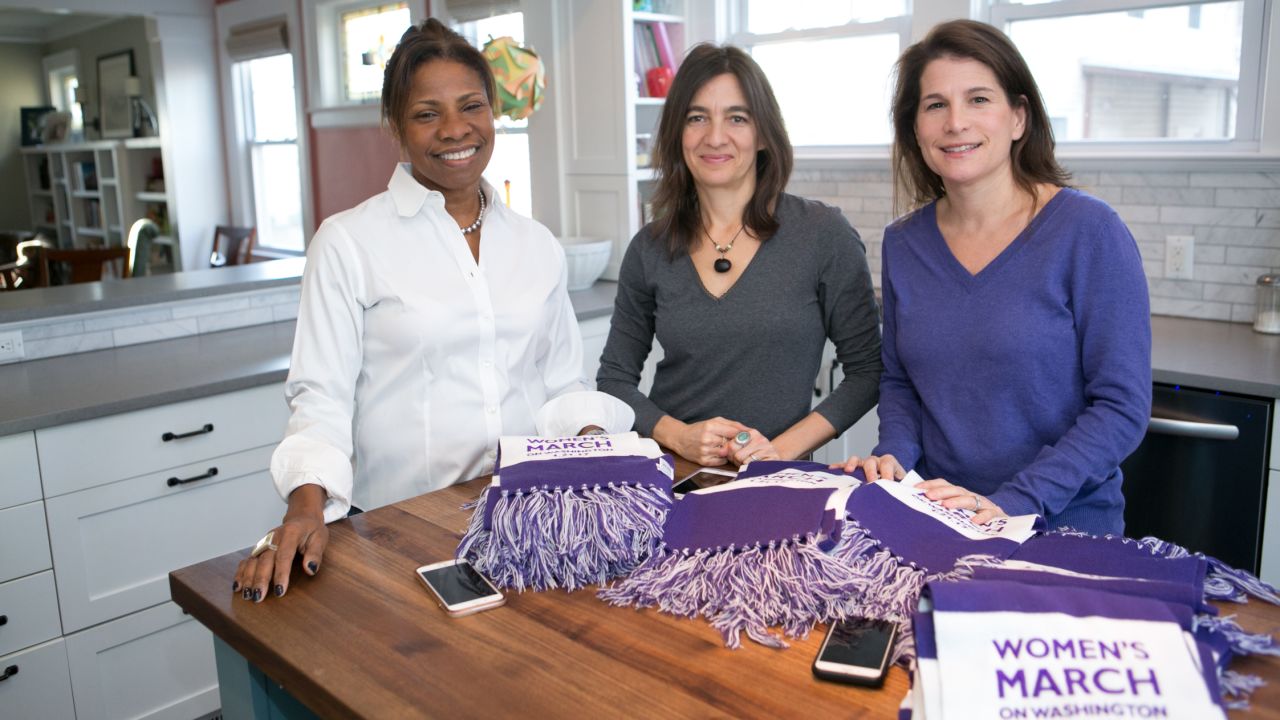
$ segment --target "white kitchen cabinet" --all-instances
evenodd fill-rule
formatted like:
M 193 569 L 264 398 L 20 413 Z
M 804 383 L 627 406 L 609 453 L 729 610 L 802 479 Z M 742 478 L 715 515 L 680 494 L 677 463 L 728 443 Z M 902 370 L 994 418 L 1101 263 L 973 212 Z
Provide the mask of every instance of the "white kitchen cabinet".
M 0 582 L 49 569 L 51 564 L 45 517 L 44 502 L 38 501 L 0 510 Z
M 273 384 L 39 430 L 36 434 L 45 497 L 52 497 L 147 473 L 185 465 L 239 451 L 278 442 L 282 437 L 289 413 L 280 384 Z
M 220 705 L 211 633 L 173 603 L 164 604 L 66 636 L 65 641 L 77 720 L 144 718 L 150 720 L 188 720 L 216 711 Z
M 854 454 L 865 456 L 874 448 L 878 441 L 878 406 L 872 408 L 850 428 L 813 453 L 813 461 L 831 464 L 843 462 L 850 456 Z M 827 340 L 824 349 L 818 377 L 815 381 L 815 396 L 812 404 L 814 408 L 822 402 L 843 379 L 843 371 L 835 355 L 835 348 L 831 342 Z
M 0 677 L 12 672 L 0 682 L 0 717 L 17 719 L 36 718 L 43 720 L 75 720 L 75 712 L 65 647 L 62 638 L 9 655 L 0 655 Z
M 0 616 L 5 618 L 4 624 L 0 626 L 0 655 L 17 651 L 57 637 L 62 633 L 59 618 L 53 572 L 46 571 L 0 584 Z
M 1272 416 L 1272 431 L 1268 481 L 1259 576 L 1263 580 L 1280 588 L 1280 400 L 1273 405 Z
M 267 471 L 274 445 L 269 445 L 53 498 L 46 501 L 64 628 L 67 633 L 169 600 L 168 572 L 251 545 L 266 529 L 276 525 L 286 509 Z M 171 480 L 203 477 L 214 470 L 217 474 L 185 484 L 170 485 Z
M 591 388 L 595 389 L 595 380 L 601 357 L 607 338 L 610 326 L 610 316 L 603 316 L 578 322 L 582 337 L 583 351 L 583 367 L 584 375 Z
M 0 456 L 3 460 L 3 482 L 0 482 L 0 508 L 27 503 L 40 499 L 42 495 L 40 477 L 34 435 L 29 432 L 0 437 Z
M 284 508 L 268 473 L 271 452 L 283 436 L 289 412 L 279 383 L 98 418 L 0 438 L 0 455 L 6 460 L 0 490 L 0 614 L 9 617 L 0 627 L 1 673 L 16 662 L 20 672 L 0 681 L 0 716 L 54 718 L 195 718 L 219 709 L 211 634 L 169 601 L 168 572 L 249 545 L 281 518 Z

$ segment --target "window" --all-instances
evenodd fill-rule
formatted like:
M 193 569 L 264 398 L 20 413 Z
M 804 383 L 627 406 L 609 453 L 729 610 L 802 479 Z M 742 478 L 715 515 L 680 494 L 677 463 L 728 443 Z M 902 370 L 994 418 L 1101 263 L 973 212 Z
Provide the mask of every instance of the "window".
M 1003 29 L 1021 50 L 1043 94 L 1059 142 L 1142 144 L 1198 141 L 1215 145 L 1252 143 L 1258 140 L 1259 73 L 1263 23 L 1261 0 L 1232 0 L 1169 5 L 1167 0 L 1133 0 L 1108 4 L 1105 12 L 1097 12 L 1098 3 L 1075 0 L 1004 2 L 991 6 L 991 23 Z
M 512 120 L 504 116 L 497 120 L 494 152 L 484 175 L 485 179 L 496 188 L 500 197 L 514 210 L 526 216 L 532 216 L 531 177 L 527 120 Z M 481 47 L 491 38 L 510 36 L 519 43 L 524 43 L 523 13 L 515 12 L 461 23 L 455 29 L 477 47 Z
M 78 71 L 78 54 L 74 49 L 44 57 L 43 63 L 51 105 L 60 111 L 69 112 L 72 117 L 70 129 L 75 136 L 83 132 L 83 120 L 82 109 L 78 101 L 79 80 Z
M 339 13 L 339 26 L 343 76 L 343 99 L 348 102 L 367 103 L 377 102 L 380 97 L 385 66 L 401 36 L 411 24 L 409 8 L 404 2 L 355 9 Z
M 888 144 L 892 136 L 888 110 L 892 91 L 892 66 L 909 41 L 910 17 L 906 0 L 794 0 L 786 3 L 775 0 L 737 0 L 732 26 L 738 28 L 729 41 L 748 50 L 767 74 L 783 113 L 791 141 L 797 147 L 808 147 Z
M 261 248 L 300 253 L 304 250 L 301 177 L 298 144 L 298 130 L 292 57 L 286 53 L 237 62 L 234 67 L 240 91 L 239 106 L 252 183 L 253 215 L 257 229 L 257 243 Z

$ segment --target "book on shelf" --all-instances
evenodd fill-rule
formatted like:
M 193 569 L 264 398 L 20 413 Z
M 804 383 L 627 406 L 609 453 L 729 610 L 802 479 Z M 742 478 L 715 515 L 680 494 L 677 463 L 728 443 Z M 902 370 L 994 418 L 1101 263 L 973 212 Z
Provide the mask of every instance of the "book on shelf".
M 91 161 L 85 161 L 77 163 L 77 167 L 79 172 L 80 189 L 86 191 L 94 191 L 98 190 L 98 180 L 95 163 Z

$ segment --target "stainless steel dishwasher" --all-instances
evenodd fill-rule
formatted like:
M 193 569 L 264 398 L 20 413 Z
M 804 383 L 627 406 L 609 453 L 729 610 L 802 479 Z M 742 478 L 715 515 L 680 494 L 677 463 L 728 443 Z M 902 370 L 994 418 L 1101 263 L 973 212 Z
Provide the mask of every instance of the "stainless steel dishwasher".
M 1232 566 L 1258 573 L 1260 559 L 1267 483 L 1272 401 L 1253 397 L 1156 383 L 1153 387 L 1153 410 L 1148 432 L 1138 449 L 1123 462 L 1126 536 L 1133 537 L 1155 536 L 1218 558 Z

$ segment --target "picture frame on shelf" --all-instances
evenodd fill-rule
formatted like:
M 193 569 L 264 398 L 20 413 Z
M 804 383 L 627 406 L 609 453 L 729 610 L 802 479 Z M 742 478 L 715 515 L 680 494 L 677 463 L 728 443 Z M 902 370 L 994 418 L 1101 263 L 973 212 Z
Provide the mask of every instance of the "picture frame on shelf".
M 43 143 L 44 116 L 57 111 L 54 106 L 37 106 L 35 107 L 20 107 L 21 127 L 21 146 L 35 146 Z
M 134 56 L 132 48 L 101 56 L 97 60 L 98 109 L 101 137 L 106 138 L 125 138 L 133 135 L 130 101 L 126 91 L 126 80 L 134 75 Z

